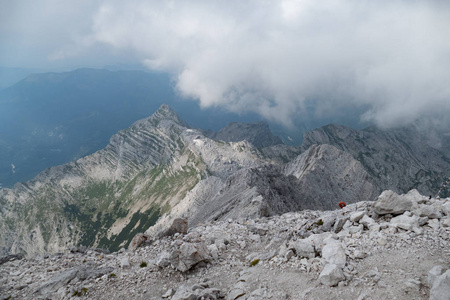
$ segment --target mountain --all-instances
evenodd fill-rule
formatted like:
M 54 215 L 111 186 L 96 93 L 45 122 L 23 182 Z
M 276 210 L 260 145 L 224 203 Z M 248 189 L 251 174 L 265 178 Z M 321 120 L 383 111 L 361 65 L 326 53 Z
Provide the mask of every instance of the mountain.
M 79 69 L 68 72 L 29 73 L 34 70 L 19 70 L 0 68 L 0 78 L 4 73 L 9 84 L 0 90 L 0 187 L 13 187 L 15 183 L 28 181 L 45 169 L 53 166 L 71 162 L 102 149 L 108 144 L 110 137 L 118 131 L 129 126 L 137 120 L 144 118 L 156 111 L 161 104 L 166 103 L 176 110 L 185 121 L 195 128 L 210 129 L 211 138 L 227 141 L 241 140 L 240 131 L 254 132 L 255 137 L 246 136 L 257 148 L 282 142 L 288 145 L 300 145 L 303 132 L 331 122 L 336 122 L 351 125 L 357 125 L 354 115 L 347 111 L 345 116 L 336 113 L 337 119 L 330 117 L 323 119 L 314 114 L 314 100 L 307 105 L 308 109 L 304 116 L 296 118 L 292 128 L 288 129 L 278 124 L 269 122 L 270 128 L 278 137 L 269 132 L 267 126 L 259 122 L 264 119 L 255 113 L 247 112 L 232 113 L 218 107 L 202 109 L 196 101 L 183 99 L 177 94 L 174 81 L 168 74 L 129 70 L 116 70 L 130 66 L 109 66 L 111 70 L 101 69 Z M 20 78 L 24 78 L 12 85 L 8 85 Z M 230 136 L 229 131 L 233 132 L 234 136 Z
M 46 168 L 76 160 L 106 147 L 111 136 L 121 129 L 128 127 L 137 120 L 144 118 L 156 111 L 161 104 L 167 103 L 181 113 L 182 117 L 194 127 L 207 128 L 218 130 L 230 122 L 239 120 L 254 121 L 261 120 L 256 115 L 244 114 L 242 116 L 213 109 L 201 109 L 196 102 L 183 100 L 178 97 L 175 91 L 174 84 L 169 75 L 165 74 L 130 70 L 114 71 L 95 69 L 79 69 L 74 71 L 59 73 L 40 73 L 32 74 L 19 82 L 0 91 L 0 186 L 11 187 L 18 182 L 24 182 L 31 179 Z
M 162 103 L 157 99 L 165 99 L 172 103 L 175 98 L 169 76 L 135 71 L 111 71 L 91 69 L 80 69 L 73 72 L 33 74 L 14 85 L 0 91 L 0 185 L 11 187 L 17 182 L 23 182 L 32 178 L 48 167 L 73 161 L 103 148 L 107 145 L 110 137 L 119 130 L 128 127 L 137 120 L 146 117 L 156 110 Z
M 162 105 L 154 114 L 113 135 L 105 148 L 68 164 L 49 168 L 28 182 L 0 190 L 0 254 L 13 253 L 25 253 L 29 256 L 63 251 L 72 245 L 106 248 L 115 251 L 125 246 L 139 231 L 158 236 L 178 217 L 186 218 L 190 227 L 207 222 L 226 220 L 245 220 L 253 218 L 268 217 L 294 211 L 309 209 L 334 209 L 341 200 L 349 204 L 364 200 L 374 200 L 391 174 L 374 177 L 372 168 L 348 150 L 357 142 L 360 147 L 380 147 L 370 141 L 363 143 L 353 141 L 347 133 L 360 134 L 344 127 L 329 134 L 328 127 L 319 129 L 306 136 L 303 149 L 280 144 L 259 148 L 248 141 L 257 135 L 249 130 L 241 136 L 242 141 L 230 142 L 208 138 L 203 132 L 188 125 L 167 105 Z M 410 170 L 421 168 L 429 171 L 430 180 L 437 183 L 444 174 L 449 170 L 445 164 L 440 166 L 433 161 L 414 159 L 421 153 L 406 147 L 397 137 L 382 141 L 383 136 L 380 132 L 376 142 L 389 145 L 393 153 L 398 146 L 397 154 L 407 150 L 407 158 L 388 161 L 398 172 L 394 174 L 405 178 L 395 178 L 396 182 L 413 182 L 416 178 Z M 374 166 L 380 166 L 385 158 L 374 148 L 372 157 Z M 421 177 L 417 187 L 422 189 L 434 186 Z M 393 133 L 384 133 L 387 139 Z M 404 162 L 411 158 L 408 165 Z
M 269 128 L 268 124 L 266 122 L 248 123 L 232 122 L 218 132 L 217 133 L 210 131 L 205 133 L 206 136 L 212 139 L 221 140 L 228 142 L 236 142 L 244 140 L 248 141 L 257 147 L 262 148 L 280 144 L 283 144 L 282 140 L 277 136 L 273 135 Z
M 350 154 L 361 163 L 370 176 L 370 181 L 381 190 L 393 190 L 400 193 L 404 193 L 412 189 L 417 189 L 423 194 L 434 196 L 441 186 L 450 176 L 450 151 L 448 147 L 450 133 L 447 128 L 446 131 L 430 131 L 425 132 L 418 127 L 413 125 L 401 128 L 386 130 L 373 127 L 362 130 L 357 130 L 338 125 L 328 125 L 305 133 L 302 147 L 303 151 L 315 144 L 328 144 Z
M 201 135 L 200 131 L 190 128 L 168 105 L 164 105 L 150 117 L 136 122 L 129 128 L 121 131 L 112 137 L 106 148 L 76 161 L 63 165 L 47 169 L 32 180 L 22 184 L 16 184 L 15 189 L 1 189 L 0 201 L 2 209 L 0 226 L 2 234 L 1 248 L 3 253 L 24 251 L 29 254 L 59 251 L 66 248 L 68 244 L 94 245 L 106 248 L 117 249 L 124 245 L 134 233 L 147 229 L 163 214 L 168 212 L 201 180 L 210 176 L 215 176 L 223 180 L 241 168 L 257 165 L 266 160 L 261 153 L 250 144 L 244 142 L 234 143 L 227 143 L 211 140 Z

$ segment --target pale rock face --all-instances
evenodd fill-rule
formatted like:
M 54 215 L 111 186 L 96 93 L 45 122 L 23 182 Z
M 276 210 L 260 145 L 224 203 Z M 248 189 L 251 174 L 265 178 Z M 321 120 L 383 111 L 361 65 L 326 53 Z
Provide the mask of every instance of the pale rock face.
M 344 201 L 348 204 L 357 202 L 363 199 L 368 200 L 375 199 L 379 192 L 378 188 L 370 183 L 369 176 L 361 164 L 350 155 L 330 145 L 313 145 L 293 161 L 286 165 L 284 173 L 287 175 L 293 175 L 299 180 L 300 192 L 302 196 L 312 207 L 316 207 L 322 209 L 332 209 L 337 208 L 340 201 Z
M 443 214 L 435 207 L 431 205 L 428 205 L 422 204 L 413 212 L 420 217 L 427 217 L 431 219 L 433 219 L 438 218 L 438 219 L 442 218 Z
M 343 247 L 341 243 L 336 241 L 337 242 L 332 242 L 325 245 L 322 249 L 322 257 L 325 261 L 326 262 L 330 264 L 333 264 L 341 268 L 345 267 L 346 261 L 346 255 Z
M 370 217 L 366 215 L 364 215 L 359 222 L 361 224 L 366 228 L 369 229 L 372 224 L 373 226 L 376 222 Z
M 428 276 L 427 279 L 428 283 L 432 286 L 437 278 L 442 275 L 443 271 L 443 267 L 439 265 L 440 266 L 435 266 L 428 272 Z
M 182 272 L 186 272 L 199 262 L 206 261 L 210 259 L 210 255 L 207 246 L 202 242 L 184 242 L 178 247 L 174 249 L 170 256 L 170 262 L 173 267 L 178 270 Z
M 406 212 L 405 214 L 392 218 L 390 222 L 391 225 L 397 228 L 401 228 L 402 229 L 411 231 L 413 228 L 417 228 L 419 227 L 419 223 L 418 222 L 419 218 L 416 216 L 411 216 Z
M 450 202 L 445 202 L 447 203 L 442 204 L 441 208 L 442 206 L 442 209 L 443 213 L 447 216 L 450 216 Z
M 362 164 L 364 168 L 370 175 L 371 182 L 382 190 L 392 190 L 398 193 L 405 193 L 415 188 L 423 195 L 434 195 L 440 189 L 443 182 L 442 178 L 448 177 L 450 168 L 450 148 L 440 146 L 448 144 L 448 132 L 435 132 L 431 135 L 420 126 L 412 125 L 405 127 L 386 131 L 375 127 L 371 127 L 361 130 L 357 130 L 338 125 L 328 125 L 305 133 L 302 146 L 305 150 L 315 144 L 327 144 L 335 147 L 350 154 Z
M 373 211 L 380 215 L 389 214 L 398 215 L 403 213 L 406 211 L 412 211 L 414 203 L 407 195 L 399 195 L 393 191 L 389 190 L 383 192 L 373 204 Z
M 436 300 L 449 299 L 450 297 L 450 270 L 447 270 L 445 273 L 439 276 L 434 280 L 433 285 L 430 292 L 430 300 Z
M 356 211 L 358 212 L 354 212 L 350 214 L 350 221 L 353 222 L 358 222 L 365 214 L 365 212 L 363 211 Z
M 341 267 L 338 266 L 334 264 L 326 264 L 322 272 L 320 273 L 319 278 L 320 282 L 324 285 L 330 286 L 335 286 L 340 282 L 346 279 L 345 278 L 345 277 Z
M 323 232 L 325 233 L 317 234 L 313 234 L 306 238 L 305 240 L 308 240 L 312 242 L 314 246 L 314 248 L 317 252 L 321 253 L 323 248 L 327 243 L 328 242 L 334 242 L 332 240 L 334 236 L 332 233 L 328 232 Z
M 316 256 L 314 246 L 312 242 L 306 239 L 301 239 L 303 240 L 298 240 L 290 243 L 290 249 L 295 249 L 296 254 L 300 257 L 313 258 Z

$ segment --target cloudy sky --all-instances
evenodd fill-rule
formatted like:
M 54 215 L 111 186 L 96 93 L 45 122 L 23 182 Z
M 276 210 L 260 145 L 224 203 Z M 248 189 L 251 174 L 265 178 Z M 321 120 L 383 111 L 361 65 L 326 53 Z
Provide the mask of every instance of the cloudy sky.
M 98 67 L 110 64 L 142 64 L 149 69 L 171 73 L 182 96 L 199 102 L 202 107 L 223 107 L 233 111 L 254 111 L 268 119 L 288 126 L 312 104 L 318 117 L 343 109 L 364 109 L 360 119 L 386 127 L 408 124 L 418 118 L 430 118 L 446 121 L 450 120 L 450 1 L 387 0 L 367 1 L 304 0 L 254 1 L 235 0 L 219 1 L 200 0 L 182 1 L 139 0 L 119 1 L 0 0 L 0 65 L 9 67 L 58 68 Z

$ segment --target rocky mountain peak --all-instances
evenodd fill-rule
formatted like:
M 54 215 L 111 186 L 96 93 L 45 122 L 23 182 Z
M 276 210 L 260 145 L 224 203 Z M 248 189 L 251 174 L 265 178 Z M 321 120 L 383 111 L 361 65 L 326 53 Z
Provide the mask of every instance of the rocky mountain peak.
M 424 194 L 433 194 L 440 188 L 450 169 L 450 154 L 447 148 L 438 149 L 437 145 L 445 144 L 446 136 L 442 132 L 434 131 L 433 144 L 429 143 L 430 134 L 419 130 L 414 126 L 385 130 L 375 127 L 371 127 L 361 130 L 357 130 L 338 125 L 326 125 L 305 134 L 301 150 L 305 151 L 315 144 L 326 144 L 331 145 L 351 155 L 362 164 L 369 174 L 373 182 L 382 189 L 389 189 L 399 192 L 406 192 L 414 187 Z
M 178 115 L 170 106 L 166 104 L 162 104 L 158 110 L 149 117 L 138 121 L 133 124 L 132 127 L 143 127 L 141 126 L 149 127 L 147 126 L 154 127 L 172 127 L 173 124 L 177 127 L 190 128 L 190 126 L 178 116 Z

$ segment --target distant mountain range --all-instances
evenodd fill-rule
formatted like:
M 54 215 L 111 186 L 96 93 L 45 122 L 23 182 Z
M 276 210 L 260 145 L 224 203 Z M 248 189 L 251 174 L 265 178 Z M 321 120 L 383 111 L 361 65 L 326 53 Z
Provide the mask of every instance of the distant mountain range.
M 61 73 L 44 73 L 32 74 L 15 84 L 0 90 L 0 186 L 11 187 L 16 183 L 29 180 L 48 167 L 66 163 L 90 154 L 105 147 L 113 134 L 122 129 L 128 127 L 137 120 L 147 117 L 156 110 L 161 104 L 166 103 L 179 112 L 180 116 L 192 127 L 210 130 L 214 134 L 231 122 L 248 123 L 263 121 L 261 117 L 251 113 L 236 114 L 227 112 L 219 108 L 200 109 L 196 102 L 181 99 L 175 91 L 173 82 L 168 74 L 128 70 L 116 71 L 101 69 L 79 69 L 74 71 Z M 300 145 L 304 131 L 332 122 L 354 126 L 358 126 L 357 114 L 340 118 L 321 120 L 315 118 L 294 120 L 295 129 L 287 129 L 277 124 L 269 123 L 271 130 L 284 143 L 290 145 Z M 10 83 L 15 79 L 25 76 L 30 70 L 13 70 L 5 84 Z
M 264 123 L 246 124 L 232 124 L 212 139 L 203 131 L 191 127 L 167 105 L 162 105 L 154 114 L 113 135 L 106 148 L 67 164 L 49 168 L 28 182 L 0 190 L 0 254 L 24 252 L 28 255 L 62 251 L 72 244 L 116 250 L 126 245 L 136 233 L 146 231 L 153 234 L 163 231 L 176 216 L 186 218 L 191 226 L 212 220 L 256 218 L 306 209 L 333 209 L 341 201 L 353 203 L 363 200 L 373 200 L 382 190 L 391 189 L 400 193 L 416 187 L 422 194 L 434 194 L 450 174 L 450 154 L 448 148 L 431 147 L 417 129 L 413 127 L 391 131 L 371 129 L 359 131 L 342 126 L 330 125 L 314 130 L 306 135 L 302 148 L 281 144 Z M 248 141 L 259 143 L 260 148 Z M 447 141 L 444 134 L 443 143 Z

